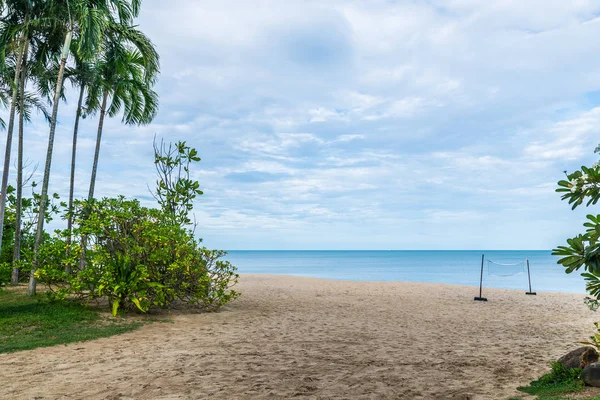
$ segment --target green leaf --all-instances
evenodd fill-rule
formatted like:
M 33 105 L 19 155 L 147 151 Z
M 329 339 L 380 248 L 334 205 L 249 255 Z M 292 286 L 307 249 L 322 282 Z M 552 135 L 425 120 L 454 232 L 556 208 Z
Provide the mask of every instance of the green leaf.
M 119 306 L 119 300 L 115 300 L 112 305 L 112 314 L 113 316 L 117 316 L 117 314 Z
M 139 299 L 135 297 L 131 297 L 132 302 L 135 304 L 140 311 L 144 312 L 146 311 L 141 305 Z

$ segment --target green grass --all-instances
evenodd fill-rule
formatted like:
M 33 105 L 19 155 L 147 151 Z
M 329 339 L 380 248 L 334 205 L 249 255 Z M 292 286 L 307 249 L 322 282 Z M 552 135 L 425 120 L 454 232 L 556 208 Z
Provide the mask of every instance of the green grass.
M 581 391 L 585 386 L 580 377 L 582 369 L 567 369 L 561 364 L 556 362 L 552 364 L 552 371 L 544 375 L 537 380 L 531 382 L 529 386 L 521 387 L 517 387 L 518 390 L 531 395 L 537 395 L 541 399 L 545 399 L 550 400 L 554 396 Z
M 40 296 L 33 298 L 23 294 L 19 294 L 12 290 L 0 291 L 0 353 L 7 353 L 30 349 L 95 339 L 119 334 L 133 330 L 143 325 L 143 322 L 133 322 L 121 319 L 103 317 L 97 310 L 72 302 L 51 302 Z
M 576 398 L 570 397 L 565 397 L 559 396 L 561 397 L 538 397 L 537 400 L 600 400 L 600 397 L 580 397 Z
M 544 396 L 539 396 L 541 397 L 536 397 L 536 399 L 534 400 L 600 400 L 600 397 L 576 397 L 578 398 L 569 397 L 557 396 L 559 397 L 554 396 L 550 397 Z M 524 400 L 521 398 L 510 398 L 507 400 Z

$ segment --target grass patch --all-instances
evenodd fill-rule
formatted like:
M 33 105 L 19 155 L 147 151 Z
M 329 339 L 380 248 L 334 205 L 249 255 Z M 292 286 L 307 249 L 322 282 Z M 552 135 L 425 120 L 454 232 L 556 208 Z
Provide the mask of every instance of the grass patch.
M 581 391 L 585 386 L 580 377 L 582 370 L 577 368 L 569 369 L 565 368 L 562 364 L 556 362 L 552 364 L 552 370 L 535 381 L 532 381 L 529 386 L 519 387 L 516 389 L 531 395 L 536 395 L 549 400 L 554 396 Z
M 535 399 L 536 400 L 600 400 L 600 397 L 594 396 L 596 397 L 569 397 L 557 396 L 559 397 L 553 396 L 549 397 L 545 396 L 540 396 Z M 522 400 L 524 399 L 517 398 L 513 398 L 515 399 L 514 400 Z M 513 400 L 512 398 L 508 400 Z
M 552 395 L 550 396 L 542 395 L 535 398 L 534 400 L 600 400 L 600 397 L 596 396 L 591 397 L 579 394 L 577 397 L 565 396 L 556 396 Z M 512 397 L 510 398 L 506 400 L 524 400 L 523 398 L 519 397 Z
M 7 353 L 30 349 L 95 339 L 119 334 L 133 330 L 142 326 L 142 322 L 133 322 L 120 319 L 103 317 L 97 310 L 70 301 L 54 302 L 38 297 L 34 298 L 10 290 L 0 291 L 0 353 Z

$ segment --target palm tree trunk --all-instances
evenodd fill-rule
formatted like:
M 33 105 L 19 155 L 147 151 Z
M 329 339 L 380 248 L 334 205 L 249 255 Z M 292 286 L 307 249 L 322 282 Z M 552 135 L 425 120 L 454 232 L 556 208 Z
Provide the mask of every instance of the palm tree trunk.
M 68 210 L 68 235 L 66 241 L 67 246 L 66 251 L 67 260 L 70 255 L 70 247 L 72 239 L 72 224 L 73 218 L 72 214 L 73 210 L 74 184 L 75 176 L 76 154 L 78 130 L 82 107 L 83 97 L 84 97 L 85 85 L 81 84 L 80 93 L 79 97 L 73 136 L 72 153 L 69 197 Z M 67 264 L 64 271 L 68 274 L 70 273 L 70 266 Z
M 100 114 L 97 136 L 96 142 L 95 153 L 93 163 L 92 172 L 88 196 L 89 201 L 93 199 L 94 193 L 97 170 L 99 155 L 102 134 L 104 118 L 105 118 L 106 108 L 108 95 L 108 91 L 104 90 L 103 99 Z
M 26 40 L 24 50 L 24 56 L 22 60 L 20 83 L 20 110 L 19 121 L 18 144 L 17 173 L 16 213 L 15 228 L 15 235 L 13 253 L 13 267 L 11 281 L 14 285 L 19 283 L 19 266 L 20 256 L 21 234 L 22 195 L 23 183 L 23 148 L 24 108 L 25 86 L 27 71 L 27 59 L 29 44 Z
M 53 149 L 54 140 L 58 109 L 62 87 L 65 67 L 69 51 L 72 34 L 70 29 L 66 36 L 62 54 L 53 103 L 53 112 L 52 112 L 46 160 L 40 201 L 34 249 L 33 266 L 29 281 L 28 294 L 33 297 L 36 293 L 37 281 L 35 277 L 35 273 L 38 268 L 39 258 L 38 260 L 39 249 L 42 239 L 48 189 Z
M 15 70 L 14 83 L 12 94 L 7 135 L 5 155 L 2 179 L 0 191 L 0 249 L 1 249 L 4 226 L 4 218 L 6 206 L 6 200 L 10 162 L 15 115 L 20 71 L 25 45 L 28 36 L 24 35 L 21 39 L 19 47 L 19 54 Z
M 95 185 L 99 155 L 102 134 L 103 126 L 106 110 L 107 101 L 108 97 L 108 92 L 109 91 L 105 90 L 103 96 L 98 127 L 97 137 L 90 184 L 88 196 L 88 204 L 91 202 L 94 196 Z M 81 240 L 81 252 L 80 256 L 79 265 L 80 269 L 85 269 L 85 250 L 87 243 L 85 235 L 82 235 Z

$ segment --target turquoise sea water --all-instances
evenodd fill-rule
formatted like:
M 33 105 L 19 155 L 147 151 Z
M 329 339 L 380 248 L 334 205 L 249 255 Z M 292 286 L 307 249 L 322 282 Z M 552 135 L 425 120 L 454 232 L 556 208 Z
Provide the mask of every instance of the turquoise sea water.
M 522 261 L 529 258 L 530 266 L 532 290 L 574 293 L 585 293 L 585 282 L 577 272 L 570 275 L 565 274 L 564 268 L 556 263 L 557 258 L 551 255 L 551 251 L 506 251 L 329 251 L 228 251 L 227 259 L 239 268 L 240 273 L 282 274 L 344 280 L 393 281 L 430 282 L 479 286 L 482 253 L 485 255 L 483 278 L 483 287 L 528 290 L 527 272 Z M 510 264 L 521 263 L 518 265 L 489 265 L 487 259 L 502 264 Z M 497 276 L 513 274 L 518 274 L 509 276 Z

